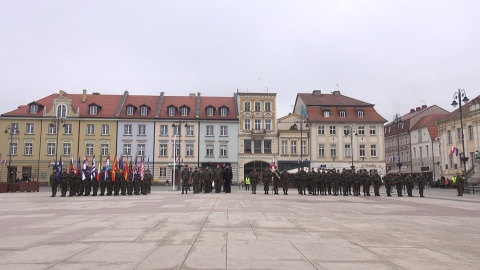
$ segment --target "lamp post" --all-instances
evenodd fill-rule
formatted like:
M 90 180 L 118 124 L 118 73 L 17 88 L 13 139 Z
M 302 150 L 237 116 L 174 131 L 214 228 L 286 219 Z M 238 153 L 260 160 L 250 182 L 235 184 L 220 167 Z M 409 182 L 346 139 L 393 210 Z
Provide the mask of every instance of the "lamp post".
M 56 134 L 55 151 L 55 167 L 54 169 L 58 169 L 59 168 L 55 168 L 60 164 L 58 164 L 58 150 L 59 144 L 58 146 L 59 136 L 59 127 L 60 119 L 61 118 L 57 117 L 54 119 L 55 121 L 54 123 L 50 123 L 49 126 L 50 129 L 54 129 L 54 130 Z
M 357 136 L 357 135 L 356 131 L 352 128 L 350 132 L 350 129 L 344 129 L 344 135 L 346 136 L 350 136 L 351 142 L 351 169 L 353 173 L 355 170 L 354 162 L 353 147 L 353 135 Z
M 403 122 L 399 114 L 397 113 L 394 118 L 394 122 L 392 122 L 396 125 L 397 145 L 397 156 L 398 160 L 397 164 L 398 168 L 398 172 L 401 172 L 402 162 L 401 164 L 400 155 L 400 126 L 403 125 Z
M 309 122 L 305 119 L 304 120 L 298 119 L 297 120 L 296 118 L 295 123 L 293 126 L 294 129 L 298 130 L 297 122 L 299 124 L 300 128 L 300 136 L 301 134 L 300 143 L 300 158 L 301 162 L 299 165 L 301 164 L 301 168 L 305 167 L 304 166 L 303 154 L 303 127 L 307 128 L 307 130 L 310 126 Z
M 464 193 L 469 194 L 470 192 L 467 177 L 466 164 L 469 158 L 466 156 L 465 149 L 464 132 L 462 106 L 462 102 L 466 104 L 469 100 L 466 95 L 466 91 L 463 89 L 458 89 L 458 91 L 454 93 L 453 98 L 454 99 L 451 105 L 455 108 L 458 104 L 459 106 L 460 118 L 461 128 L 460 126 L 461 132 L 462 151 L 460 159 L 463 165 L 463 176 L 465 180 L 464 183 Z
M 18 129 L 16 125 L 12 123 L 12 124 L 6 126 L 5 133 L 6 134 L 10 134 L 9 147 L 9 159 L 7 169 L 7 182 L 11 182 L 12 180 L 12 175 L 11 166 L 13 150 L 12 145 L 13 147 L 13 135 L 19 133 Z
M 171 126 L 173 129 L 174 141 L 173 154 L 174 158 L 173 167 L 173 173 L 172 182 L 173 190 L 180 189 L 181 189 L 180 184 L 177 188 L 176 185 L 176 166 L 177 166 L 176 162 L 178 159 L 178 171 L 180 171 L 182 166 L 181 151 L 181 123 L 183 123 L 184 122 L 180 120 L 178 121 L 174 121 Z M 178 137 L 178 157 L 177 154 L 177 135 Z M 184 127 L 186 128 L 189 126 L 185 123 Z

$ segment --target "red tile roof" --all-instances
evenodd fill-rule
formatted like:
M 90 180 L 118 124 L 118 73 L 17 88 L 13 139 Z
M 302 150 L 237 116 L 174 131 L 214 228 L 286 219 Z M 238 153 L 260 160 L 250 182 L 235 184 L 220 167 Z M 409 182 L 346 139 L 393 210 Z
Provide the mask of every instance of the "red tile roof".
M 236 120 L 237 118 L 235 101 L 234 97 L 213 97 L 201 96 L 199 117 L 202 119 L 229 120 Z M 214 116 L 206 116 L 206 108 L 209 106 L 213 106 L 215 109 Z M 224 117 L 220 116 L 220 108 L 224 106 L 228 108 L 228 115 Z
M 418 128 L 426 127 L 429 132 L 430 136 L 430 137 L 433 141 L 437 136 L 438 138 L 438 127 L 437 123 L 439 119 L 445 116 L 447 114 L 432 114 L 422 117 L 411 129 L 411 130 L 420 129 Z
M 357 106 L 373 106 L 375 105 L 368 103 L 339 94 L 341 93 L 335 94 L 325 94 L 315 95 L 312 93 L 299 93 L 296 97 L 302 99 L 306 106 L 323 106 L 328 107 L 332 106 L 337 107 L 348 106 L 346 107 Z
M 160 118 L 181 119 L 196 119 L 196 105 L 197 95 L 191 95 L 189 96 L 164 96 L 159 116 Z M 188 116 L 181 116 L 180 111 L 180 107 L 187 105 L 190 109 Z M 175 116 L 168 116 L 168 107 L 174 105 L 178 110 Z
M 135 118 L 135 119 L 140 117 L 143 118 L 155 118 L 155 112 L 160 95 L 156 96 L 140 95 L 128 95 L 123 106 L 119 115 L 120 118 Z M 132 105 L 136 107 L 137 110 L 135 111 L 133 115 L 127 115 L 126 110 L 127 105 Z M 150 109 L 145 117 L 140 114 L 140 107 L 142 106 L 148 106 Z

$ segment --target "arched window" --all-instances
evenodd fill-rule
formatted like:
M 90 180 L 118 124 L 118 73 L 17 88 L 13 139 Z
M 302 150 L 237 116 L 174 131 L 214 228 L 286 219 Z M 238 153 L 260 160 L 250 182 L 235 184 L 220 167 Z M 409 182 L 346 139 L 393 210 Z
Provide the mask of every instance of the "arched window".
M 57 106 L 56 117 L 59 118 L 66 118 L 67 114 L 67 106 L 65 104 L 61 104 Z

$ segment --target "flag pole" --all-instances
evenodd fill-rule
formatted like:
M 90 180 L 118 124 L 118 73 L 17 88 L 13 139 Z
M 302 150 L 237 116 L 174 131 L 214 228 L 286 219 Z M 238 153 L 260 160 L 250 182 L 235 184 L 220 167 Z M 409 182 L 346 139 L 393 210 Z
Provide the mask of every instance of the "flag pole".
M 176 135 L 174 135 L 174 139 L 173 154 L 173 170 L 172 181 L 173 191 L 175 191 L 175 177 L 176 161 Z

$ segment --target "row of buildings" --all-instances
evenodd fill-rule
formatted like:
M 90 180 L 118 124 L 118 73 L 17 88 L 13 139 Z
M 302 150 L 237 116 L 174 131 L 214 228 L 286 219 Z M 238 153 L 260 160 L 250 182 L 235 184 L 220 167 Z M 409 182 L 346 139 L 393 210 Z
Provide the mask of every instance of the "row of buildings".
M 456 119 L 455 112 L 451 113 L 437 106 L 423 106 L 412 110 L 407 114 L 396 117 L 402 120 L 389 122 L 376 112 L 373 104 L 351 98 L 336 91 L 324 94 L 320 90 L 297 94 L 293 112 L 279 118 L 276 114 L 276 93 L 262 93 L 236 92 L 229 96 L 203 96 L 199 93 L 182 96 L 171 96 L 161 93 L 157 96 L 131 95 L 127 90 L 121 95 L 88 94 L 84 89 L 81 94 L 71 94 L 61 91 L 17 108 L 0 116 L 0 127 L 6 127 L 0 138 L 0 179 L 32 178 L 46 184 L 55 163 L 60 157 L 64 161 L 96 157 L 96 162 L 110 158 L 142 160 L 152 173 L 156 183 L 178 178 L 178 170 L 183 167 L 231 166 L 235 180 L 242 179 L 253 169 L 266 169 L 274 160 L 280 169 L 293 169 L 303 167 L 376 170 L 383 174 L 389 171 L 428 171 L 435 175 L 454 173 L 460 167 L 454 155 L 445 157 L 446 150 L 455 146 Z M 468 148 L 472 154 L 478 147 L 476 110 L 478 98 L 469 102 L 466 107 L 471 118 L 465 116 L 466 121 L 474 128 Z

